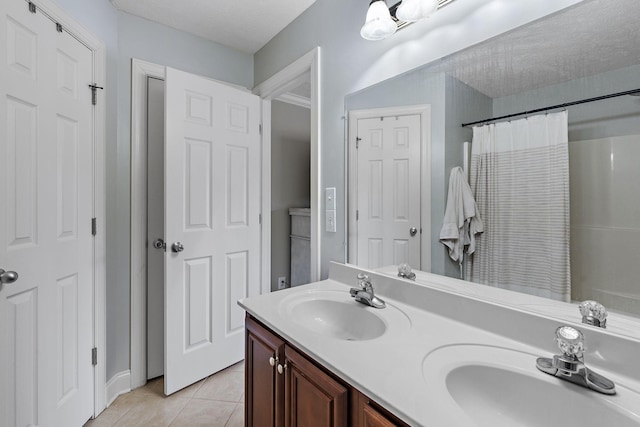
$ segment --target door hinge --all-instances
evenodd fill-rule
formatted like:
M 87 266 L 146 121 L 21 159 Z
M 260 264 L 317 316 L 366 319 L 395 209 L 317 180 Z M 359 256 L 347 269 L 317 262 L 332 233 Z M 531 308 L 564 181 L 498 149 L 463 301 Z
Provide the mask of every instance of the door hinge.
M 356 210 L 356 221 L 360 220 L 359 219 L 359 210 Z
M 36 13 L 36 6 L 33 2 L 29 1 L 28 4 L 28 8 L 31 13 Z
M 93 236 L 96 236 L 97 234 L 97 220 L 96 218 L 92 218 L 91 221 L 91 232 Z
M 263 215 L 259 214 L 259 225 L 262 225 L 262 216 Z
M 93 349 L 92 347 L 91 354 L 92 362 L 92 366 L 96 366 L 97 364 L 97 349 L 95 346 Z
M 56 25 L 56 31 L 60 33 L 64 32 L 63 31 L 63 28 L 61 24 L 59 23 L 54 24 Z
M 96 84 L 92 84 L 88 85 L 92 92 L 92 105 L 97 105 L 97 89 L 103 90 L 105 88 L 95 85 Z
M 259 134 L 262 135 L 262 124 L 259 124 Z
M 356 149 L 360 148 L 359 147 L 359 144 L 361 140 L 361 138 L 360 137 L 356 137 Z

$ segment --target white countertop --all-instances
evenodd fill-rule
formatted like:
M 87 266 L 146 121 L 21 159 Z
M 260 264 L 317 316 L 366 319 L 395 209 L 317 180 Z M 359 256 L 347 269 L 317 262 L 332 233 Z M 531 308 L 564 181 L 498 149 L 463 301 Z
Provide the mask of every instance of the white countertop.
M 415 283 L 369 272 L 378 296 L 385 300 L 388 307 L 380 310 L 362 306 L 367 310 L 375 310 L 388 326 L 387 332 L 378 338 L 364 341 L 354 341 L 332 338 L 311 331 L 290 318 L 287 301 L 302 296 L 312 298 L 331 294 L 334 298 L 344 293 L 344 303 L 361 305 L 350 297 L 348 289 L 356 284 L 355 275 L 363 269 L 334 263 L 328 280 L 242 300 L 238 302 L 247 312 L 331 371 L 409 424 L 417 426 L 471 426 L 476 425 L 443 390 L 437 367 L 447 362 L 441 355 L 458 348 L 470 358 L 477 347 L 489 360 L 506 351 L 518 353 L 523 369 L 545 377 L 545 381 L 555 381 L 554 377 L 536 371 L 535 361 L 538 356 L 548 357 L 557 352 L 553 339 L 555 328 L 564 322 L 492 302 L 483 301 L 442 288 L 450 279 L 453 287 L 459 285 L 455 279 L 444 278 L 434 285 Z M 631 361 L 637 359 L 640 342 L 630 339 L 621 339 L 615 335 L 574 325 L 584 331 L 588 347 L 597 349 L 585 355 L 600 372 L 617 382 L 622 379 L 635 393 L 640 392 L 640 371 L 629 367 Z M 609 354 L 599 346 L 604 346 L 616 354 Z M 628 355 L 630 347 L 635 355 Z

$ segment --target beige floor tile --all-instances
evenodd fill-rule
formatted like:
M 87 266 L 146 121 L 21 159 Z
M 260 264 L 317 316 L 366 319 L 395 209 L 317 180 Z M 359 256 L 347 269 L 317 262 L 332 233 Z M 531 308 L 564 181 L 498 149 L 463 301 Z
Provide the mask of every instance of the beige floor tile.
M 200 399 L 218 400 L 232 402 L 239 402 L 242 397 L 244 390 L 244 373 L 227 369 L 216 374 L 206 379 L 203 385 L 197 391 L 194 397 Z
M 145 395 L 141 395 L 141 401 L 133 407 L 114 424 L 114 427 L 133 427 L 152 426 L 157 427 L 168 426 L 176 417 L 189 401 L 189 399 L 170 397 L 166 398 L 150 394 Z
M 226 369 L 230 370 L 244 372 L 245 368 L 245 364 L 244 360 L 233 365 Z
M 164 377 L 158 377 L 147 382 L 145 386 L 139 388 L 133 391 L 134 393 L 145 394 L 150 394 L 155 395 L 160 397 L 164 397 Z M 201 380 L 174 393 L 169 397 L 192 398 L 196 392 L 204 382 L 204 380 Z
M 83 427 L 112 427 L 114 423 L 113 421 L 106 418 L 103 418 L 99 416 L 98 418 L 91 420 L 90 420 L 86 423 L 85 423 Z
M 232 415 L 237 405 L 230 402 L 203 400 L 195 398 L 189 401 L 184 408 L 171 424 L 171 427 L 196 427 L 200 426 L 205 427 L 224 427 L 227 423 Z
M 244 404 L 238 404 L 230 418 L 225 427 L 244 427 Z
M 96 419 L 92 420 L 85 424 L 86 427 L 110 427 L 114 425 L 125 413 L 129 411 L 134 404 L 130 400 L 130 405 L 126 405 L 122 403 L 118 405 L 115 405 L 115 401 L 109 408 L 106 408 Z

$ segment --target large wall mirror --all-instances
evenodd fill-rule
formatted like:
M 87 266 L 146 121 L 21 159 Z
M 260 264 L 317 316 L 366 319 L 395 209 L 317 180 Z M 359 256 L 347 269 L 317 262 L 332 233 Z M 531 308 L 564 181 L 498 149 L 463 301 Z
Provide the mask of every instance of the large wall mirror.
M 568 301 L 597 300 L 613 311 L 640 316 L 640 129 L 640 91 L 640 66 L 640 32 L 638 26 L 640 3 L 636 0 L 589 0 L 438 61 L 346 96 L 344 106 L 349 115 L 348 144 L 349 262 L 371 268 L 405 261 L 422 270 L 458 278 L 470 276 L 468 261 L 462 270 L 439 240 L 447 201 L 450 173 L 454 167 L 463 166 L 466 179 L 473 185 L 473 161 L 479 136 L 468 123 L 623 92 L 630 94 L 510 118 L 513 124 L 539 116 L 561 116 L 566 110 L 566 173 L 553 161 L 546 169 L 536 169 L 538 175 L 544 176 L 560 201 L 537 200 L 536 204 L 555 215 L 550 220 L 566 225 L 560 233 L 568 233 L 566 252 L 549 236 L 525 234 L 527 228 L 535 219 L 517 225 L 526 237 L 518 244 L 493 253 L 490 264 L 505 258 L 516 258 L 521 262 L 501 272 L 501 276 L 518 275 L 533 277 L 540 271 L 566 267 L 565 276 L 570 290 L 562 297 L 516 287 L 520 291 Z M 535 209 L 518 213 L 524 198 L 532 197 L 524 190 L 502 198 L 512 216 L 537 215 Z M 398 231 L 368 220 L 377 215 L 405 219 Z M 542 252 L 550 255 L 547 267 L 528 268 L 529 259 Z M 518 164 L 515 180 L 532 183 L 519 172 L 537 167 L 529 158 Z M 417 138 L 422 147 L 405 157 L 396 152 Z M 494 120 L 496 135 L 507 120 Z M 382 141 L 393 149 L 381 154 Z M 430 191 L 410 186 L 417 181 Z M 556 132 L 545 121 L 546 134 Z M 557 184 L 565 173 L 567 186 Z M 390 238 L 392 243 L 386 248 L 382 241 Z M 396 231 L 405 237 L 392 240 Z M 556 280 L 547 278 L 554 289 Z M 492 217 L 484 220 L 492 226 Z

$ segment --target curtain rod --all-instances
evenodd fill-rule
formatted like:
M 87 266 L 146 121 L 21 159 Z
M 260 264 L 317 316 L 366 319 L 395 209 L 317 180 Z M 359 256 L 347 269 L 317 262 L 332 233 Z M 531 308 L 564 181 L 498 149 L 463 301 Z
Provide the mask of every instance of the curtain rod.
M 466 127 L 490 122 L 502 120 L 518 116 L 538 113 L 555 109 L 562 108 L 597 101 L 628 95 L 634 95 L 632 94 L 640 95 L 640 88 L 637 89 L 610 94 L 597 97 L 580 100 L 533 110 L 525 111 L 518 113 L 487 119 L 469 123 L 462 124 L 462 127 Z

